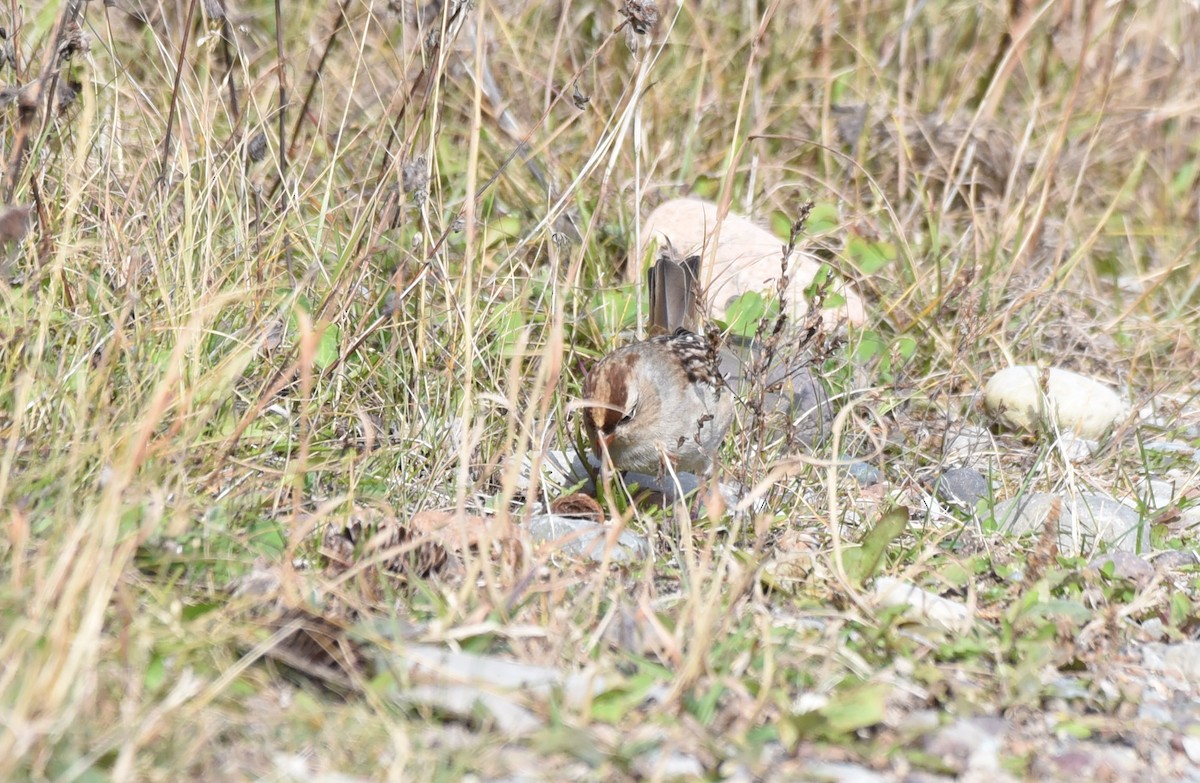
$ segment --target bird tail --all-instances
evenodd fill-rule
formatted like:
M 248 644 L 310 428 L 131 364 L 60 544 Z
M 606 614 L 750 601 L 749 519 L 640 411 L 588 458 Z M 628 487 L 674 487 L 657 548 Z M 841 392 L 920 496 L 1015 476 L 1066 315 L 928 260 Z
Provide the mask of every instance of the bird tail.
M 647 273 L 647 281 L 650 297 L 650 334 L 670 334 L 681 328 L 696 331 L 701 319 L 700 306 L 699 276 L 701 256 L 693 255 L 682 260 L 668 241 L 660 251 L 658 257 Z

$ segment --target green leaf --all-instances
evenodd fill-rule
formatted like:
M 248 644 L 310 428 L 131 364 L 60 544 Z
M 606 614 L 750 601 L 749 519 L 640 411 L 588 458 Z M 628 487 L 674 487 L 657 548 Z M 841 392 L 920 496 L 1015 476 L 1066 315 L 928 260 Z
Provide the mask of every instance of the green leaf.
M 887 241 L 870 242 L 860 236 L 852 236 L 848 242 L 847 251 L 850 257 L 864 274 L 872 274 L 880 270 L 896 258 L 897 252 L 895 245 Z
M 860 547 L 844 550 L 843 555 L 843 566 L 848 577 L 856 584 L 860 584 L 875 574 L 882 562 L 888 545 L 899 537 L 907 527 L 909 515 L 907 509 L 898 505 L 884 513 L 864 536 Z
M 721 696 L 726 692 L 726 687 L 718 683 L 706 691 L 702 697 L 689 703 L 689 710 L 703 726 L 710 725 L 716 715 L 718 702 Z
M 886 699 L 892 687 L 885 683 L 864 683 L 833 694 L 827 704 L 816 710 L 793 716 L 788 720 L 790 733 L 800 738 L 819 734 L 830 738 L 879 724 L 884 717 Z
M 483 247 L 491 248 L 502 242 L 519 238 L 522 226 L 520 217 L 510 215 L 502 217 L 488 224 L 484 228 Z
M 1084 723 L 1076 720 L 1069 720 L 1055 725 L 1055 731 L 1077 739 L 1085 740 L 1091 737 L 1093 733 L 1092 728 Z
M 501 348 L 502 355 L 509 357 L 513 356 L 526 322 L 521 311 L 515 308 L 509 308 L 502 311 L 495 320 L 494 328 L 497 342 Z
M 964 587 L 970 582 L 970 575 L 966 568 L 958 562 L 947 562 L 939 571 L 940 579 L 948 585 L 958 587 Z
M 332 364 L 338 358 L 340 329 L 334 324 L 328 324 L 322 332 L 314 359 L 314 363 L 318 369 L 324 370 Z
M 730 333 L 743 337 L 752 337 L 756 332 L 759 324 L 764 317 L 778 313 L 778 301 L 773 299 L 769 302 L 759 292 L 749 291 L 739 296 L 730 303 L 726 310 L 726 322 L 725 327 Z
M 592 701 L 591 716 L 594 720 L 614 724 L 624 719 L 629 713 L 640 705 L 659 680 L 652 672 L 644 672 L 633 677 L 618 686 L 601 693 Z
M 1092 620 L 1095 615 L 1093 611 L 1079 601 L 1059 599 L 1044 600 L 1030 607 L 1024 618 L 1033 620 L 1042 619 L 1070 622 L 1077 627 L 1081 627 Z
M 150 693 L 155 693 L 161 688 L 166 678 L 166 670 L 164 661 L 162 657 L 156 654 L 150 660 L 143 675 L 143 681 L 146 691 Z
M 1185 163 L 1181 166 L 1173 178 L 1169 187 L 1169 192 L 1173 198 L 1179 198 L 1191 192 L 1197 175 L 1197 162 L 1193 160 Z
M 268 520 L 263 520 L 253 525 L 248 532 L 249 542 L 253 550 L 258 554 L 270 557 L 282 555 L 286 547 L 286 540 L 278 523 Z
M 1169 612 L 1169 625 L 1175 628 L 1179 628 L 1189 621 L 1193 616 L 1194 606 L 1191 600 L 1182 592 L 1173 592 L 1170 599 Z
M 222 608 L 225 604 L 214 602 L 202 602 L 191 604 L 184 604 L 181 611 L 181 619 L 185 621 L 192 621 L 214 610 Z
M 884 346 L 884 342 L 882 338 L 875 330 L 867 329 L 860 333 L 860 338 L 856 347 L 854 357 L 857 362 L 864 363 L 868 361 L 880 353 Z
M 721 184 L 720 179 L 713 177 L 702 176 L 697 178 L 693 186 L 693 194 L 700 198 L 712 200 L 719 194 Z
M 905 359 L 911 358 L 915 352 L 917 345 L 916 339 L 909 336 L 900 336 L 895 343 L 895 349 L 900 356 Z
M 806 226 L 806 234 L 813 235 L 829 232 L 837 228 L 840 224 L 840 218 L 837 207 L 830 203 L 816 203 L 809 216 Z
M 630 290 L 606 290 L 600 292 L 593 301 L 591 309 L 598 326 L 602 334 L 613 335 L 633 325 L 637 316 L 636 299 Z
M 792 221 L 786 214 L 781 211 L 777 210 L 771 213 L 770 221 L 772 231 L 777 237 L 788 238 L 790 235 Z

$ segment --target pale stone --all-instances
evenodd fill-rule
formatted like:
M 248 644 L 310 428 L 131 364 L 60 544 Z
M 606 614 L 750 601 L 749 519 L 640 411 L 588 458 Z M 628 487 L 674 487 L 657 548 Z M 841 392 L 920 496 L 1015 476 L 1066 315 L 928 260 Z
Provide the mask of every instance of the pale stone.
M 723 318 L 731 301 L 748 292 L 773 293 L 780 274 L 780 265 L 784 241 L 750 219 L 731 212 L 718 221 L 718 206 L 703 199 L 681 198 L 666 202 L 656 208 L 643 222 L 639 259 L 645 257 L 650 245 L 669 240 L 674 249 L 684 256 L 700 253 L 705 261 L 700 281 L 706 288 L 706 298 L 711 316 Z M 789 283 L 786 293 L 789 316 L 801 319 L 808 312 L 804 290 L 811 285 L 822 263 L 810 254 L 798 251 L 792 255 L 788 271 Z M 844 317 L 851 325 L 862 325 L 866 319 L 865 307 L 859 294 L 847 283 L 834 290 L 845 299 L 844 305 L 826 312 L 827 322 Z
M 1131 552 L 1144 552 L 1150 548 L 1149 525 L 1143 524 L 1138 512 L 1110 497 L 1094 493 L 1081 493 L 1076 495 L 1049 493 L 1032 493 L 997 502 L 991 514 L 1001 530 L 1014 535 L 1020 535 L 1032 531 L 1040 533 L 1051 515 L 1056 515 L 1057 544 L 1061 552 L 1072 555 L 1093 555 L 1102 544 L 1107 548 Z
M 874 591 L 876 601 L 883 606 L 907 606 L 908 617 L 955 632 L 962 632 L 969 628 L 972 621 L 971 612 L 965 605 L 940 596 L 893 577 L 880 577 L 876 580 Z
M 989 380 L 985 389 L 985 402 L 989 410 L 1009 426 L 1027 430 L 1038 424 L 1051 424 L 1085 438 L 1097 438 L 1122 420 L 1129 410 L 1116 391 L 1093 379 L 1067 370 L 1054 368 L 1044 371 L 1034 366 L 1023 365 L 1006 368 L 998 372 Z M 1041 387 L 1045 375 L 1046 389 Z

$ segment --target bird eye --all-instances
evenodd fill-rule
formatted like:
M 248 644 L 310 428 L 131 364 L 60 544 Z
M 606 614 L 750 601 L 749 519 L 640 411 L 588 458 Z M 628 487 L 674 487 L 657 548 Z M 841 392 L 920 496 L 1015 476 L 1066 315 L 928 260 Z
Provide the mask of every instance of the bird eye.
M 636 414 L 637 407 L 636 402 L 619 421 L 618 426 L 626 424 L 632 420 Z

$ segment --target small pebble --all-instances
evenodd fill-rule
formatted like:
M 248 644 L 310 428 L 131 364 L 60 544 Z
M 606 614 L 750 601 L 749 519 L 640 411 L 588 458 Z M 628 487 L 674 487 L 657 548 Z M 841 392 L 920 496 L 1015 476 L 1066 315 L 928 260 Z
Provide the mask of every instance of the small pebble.
M 847 472 L 860 486 L 865 487 L 876 485 L 883 481 L 883 474 L 878 468 L 866 462 L 859 461 L 851 464 L 846 468 Z
M 961 504 L 973 509 L 976 503 L 989 495 L 990 487 L 986 478 L 975 469 L 967 467 L 960 467 L 945 471 L 937 480 L 934 487 L 936 495 L 945 502 Z
M 1139 582 L 1147 581 L 1153 576 L 1155 571 L 1154 567 L 1144 559 L 1130 552 L 1118 550 L 1096 557 L 1089 563 L 1088 567 L 1100 571 L 1111 562 L 1114 576 Z

